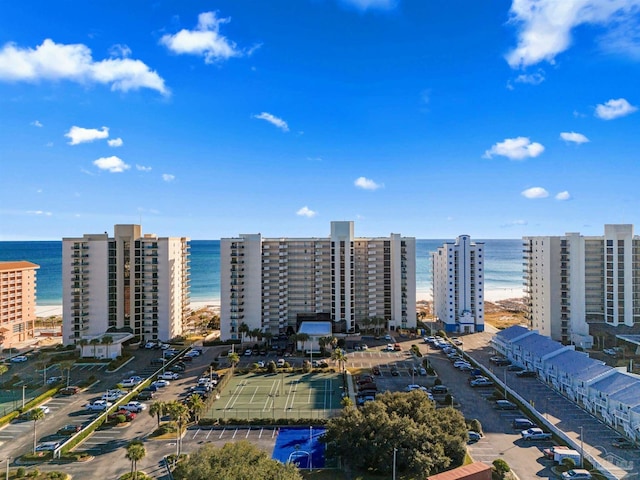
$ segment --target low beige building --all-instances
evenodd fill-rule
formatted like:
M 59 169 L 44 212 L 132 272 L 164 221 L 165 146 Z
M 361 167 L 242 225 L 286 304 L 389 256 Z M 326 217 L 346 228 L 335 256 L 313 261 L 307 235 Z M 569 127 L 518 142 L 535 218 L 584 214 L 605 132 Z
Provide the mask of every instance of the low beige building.
M 0 265 L 0 338 L 3 348 L 9 348 L 14 347 L 34 336 L 36 296 L 36 271 L 39 265 L 26 261 L 2 261 Z

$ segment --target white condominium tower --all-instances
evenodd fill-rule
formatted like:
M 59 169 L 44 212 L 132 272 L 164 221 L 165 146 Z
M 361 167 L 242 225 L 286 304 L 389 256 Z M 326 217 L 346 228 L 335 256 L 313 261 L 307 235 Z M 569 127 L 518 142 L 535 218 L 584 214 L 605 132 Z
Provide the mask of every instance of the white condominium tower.
M 247 234 L 234 238 L 221 238 L 221 339 L 240 339 L 238 328 L 243 322 L 251 331 L 256 329 L 276 335 L 296 332 L 300 320 L 331 320 L 334 333 L 353 333 L 371 318 L 382 318 L 389 329 L 416 327 L 415 239 L 394 234 L 380 238 L 355 238 L 354 223 L 350 221 L 331 222 L 331 234 L 329 238 L 262 238 L 260 234 Z
M 525 237 L 523 241 L 524 251 L 524 282 L 528 303 L 528 317 L 530 328 L 565 344 L 570 343 L 587 348 L 592 347 L 594 335 L 615 345 L 614 338 L 616 334 L 640 332 L 640 238 L 633 235 L 633 225 L 605 225 L 604 236 L 583 236 L 578 233 L 568 233 L 562 236 Z
M 444 323 L 445 332 L 471 333 L 484 331 L 484 243 L 478 242 L 472 242 L 469 235 L 461 235 L 453 242 L 446 242 L 432 254 L 433 290 L 433 307 L 438 320 Z
M 115 225 L 113 238 L 105 234 L 87 234 L 80 238 L 63 238 L 63 338 L 65 344 L 73 344 L 83 338 L 111 332 L 130 332 L 144 340 L 168 340 L 182 333 L 182 326 L 190 311 L 189 256 L 189 239 L 184 237 L 160 238 L 153 234 L 142 235 L 141 225 Z

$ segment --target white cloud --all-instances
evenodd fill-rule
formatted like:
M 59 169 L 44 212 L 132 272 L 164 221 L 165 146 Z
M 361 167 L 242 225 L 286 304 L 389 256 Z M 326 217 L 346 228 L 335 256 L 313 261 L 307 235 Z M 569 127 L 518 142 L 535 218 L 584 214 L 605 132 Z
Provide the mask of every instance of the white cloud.
M 545 198 L 549 196 L 549 194 L 547 190 L 541 187 L 532 187 L 521 192 L 521 195 L 529 199 L 538 199 Z
M 571 197 L 569 192 L 567 191 L 562 191 L 555 195 L 555 199 L 561 201 L 565 201 L 570 199 Z
M 164 173 L 166 174 L 162 174 L 162 177 L 163 181 L 168 182 L 173 182 L 171 181 L 175 180 L 175 175 Z
M 107 144 L 111 147 L 121 147 L 123 144 L 123 140 L 120 138 L 114 138 L 116 139 L 111 139 L 107 140 Z
M 113 156 L 109 157 L 103 157 L 96 160 L 92 163 L 102 170 L 106 170 L 111 173 L 121 173 L 130 168 L 130 165 L 127 164 L 117 156 Z
M 109 128 L 104 126 L 103 126 L 101 130 L 95 129 L 89 129 L 76 126 L 72 126 L 68 132 L 64 136 L 70 139 L 69 145 L 76 145 L 82 143 L 92 142 L 99 139 L 103 139 L 108 138 L 109 134 Z
M 82 44 L 56 44 L 52 39 L 45 39 L 43 43 L 35 48 L 22 48 L 8 42 L 0 51 L 0 80 L 37 82 L 41 80 L 49 80 L 54 81 L 67 80 L 83 84 L 94 83 L 107 84 L 111 86 L 111 90 L 125 92 L 142 88 L 152 89 L 166 95 L 170 94 L 162 78 L 141 61 L 127 58 L 112 58 L 94 62 L 89 48 Z
M 270 123 L 284 131 L 288 133 L 289 129 L 288 124 L 282 119 L 271 114 L 266 112 L 263 112 L 258 115 L 254 115 L 253 119 L 254 118 L 264 120 Z
M 152 170 L 152 167 L 148 166 L 145 166 L 136 164 L 136 166 L 135 166 L 138 171 L 148 172 Z
M 603 104 L 598 104 L 596 107 L 595 116 L 604 120 L 610 120 L 625 116 L 635 112 L 638 108 L 632 105 L 624 98 L 618 99 L 611 99 Z
M 43 127 L 43 125 L 40 121 L 36 120 L 32 122 L 31 121 L 31 125 L 36 127 L 40 127 L 39 128 Z
M 30 215 L 43 216 L 52 216 L 52 212 L 48 211 L 36 210 L 32 211 L 27 211 L 26 213 Z
M 577 144 L 588 143 L 590 140 L 584 135 L 579 133 L 573 132 L 561 132 L 560 137 L 562 139 L 568 142 L 572 142 Z
M 377 184 L 374 180 L 363 177 L 359 177 L 354 181 L 354 185 L 359 188 L 367 190 L 376 190 L 383 187 L 383 184 Z
M 296 215 L 300 216 L 304 216 L 310 218 L 311 218 L 317 215 L 317 212 L 310 209 L 306 206 L 305 206 L 301 208 L 296 212 Z
M 640 0 L 573 0 L 569 1 L 547 0 L 513 0 L 510 12 L 510 21 L 518 26 L 518 42 L 516 48 L 507 54 L 506 59 L 512 68 L 524 67 L 536 64 L 542 61 L 553 63 L 556 56 L 569 48 L 572 40 L 571 31 L 576 27 L 587 24 L 591 24 L 615 28 L 621 23 L 632 22 L 640 6 Z
M 218 18 L 215 12 L 203 12 L 198 17 L 198 23 L 195 30 L 191 30 L 183 29 L 174 35 L 166 34 L 161 38 L 160 43 L 164 45 L 172 52 L 178 54 L 187 54 L 203 56 L 206 63 L 212 63 L 234 57 L 242 56 L 244 53 L 238 49 L 235 43 L 219 33 L 220 25 L 230 22 L 230 18 Z
M 525 226 L 529 224 L 526 220 L 518 219 L 505 224 L 501 224 L 501 228 L 507 228 L 521 226 Z
M 544 146 L 536 142 L 531 142 L 529 138 L 525 137 L 515 137 L 517 138 L 506 139 L 502 142 L 495 143 L 489 150 L 486 150 L 483 156 L 485 158 L 492 158 L 493 155 L 497 155 L 504 156 L 512 160 L 519 160 L 536 157 L 544 151 Z
M 361 10 L 375 9 L 386 10 L 394 9 L 397 4 L 397 0 L 340 0 L 345 4 L 353 6 Z
M 529 84 L 534 85 L 538 85 L 545 81 L 544 71 L 540 70 L 538 72 L 530 74 L 523 74 L 519 75 L 515 78 L 515 82 Z
M 131 56 L 132 52 L 130 48 L 126 45 L 120 44 L 115 44 L 109 49 L 109 53 L 111 57 L 120 58 L 127 58 Z

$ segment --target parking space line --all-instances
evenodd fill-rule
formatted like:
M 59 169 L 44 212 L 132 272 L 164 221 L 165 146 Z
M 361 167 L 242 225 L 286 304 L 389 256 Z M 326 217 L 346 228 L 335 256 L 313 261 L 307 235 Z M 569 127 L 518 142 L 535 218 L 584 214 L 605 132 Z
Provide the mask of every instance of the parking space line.
M 197 429 L 192 437 L 192 440 L 196 438 L 196 437 L 200 431 L 200 429 Z

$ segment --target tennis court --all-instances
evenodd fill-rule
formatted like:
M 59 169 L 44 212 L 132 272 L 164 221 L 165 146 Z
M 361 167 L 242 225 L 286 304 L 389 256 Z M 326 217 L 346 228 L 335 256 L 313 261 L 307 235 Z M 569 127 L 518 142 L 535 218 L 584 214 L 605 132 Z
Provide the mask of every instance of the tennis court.
M 212 418 L 234 418 L 245 419 L 266 418 L 270 419 L 287 418 L 330 418 L 340 411 L 343 391 L 341 373 L 286 373 L 260 374 L 250 373 L 236 376 L 230 379 L 219 399 L 216 400 L 206 416 Z

